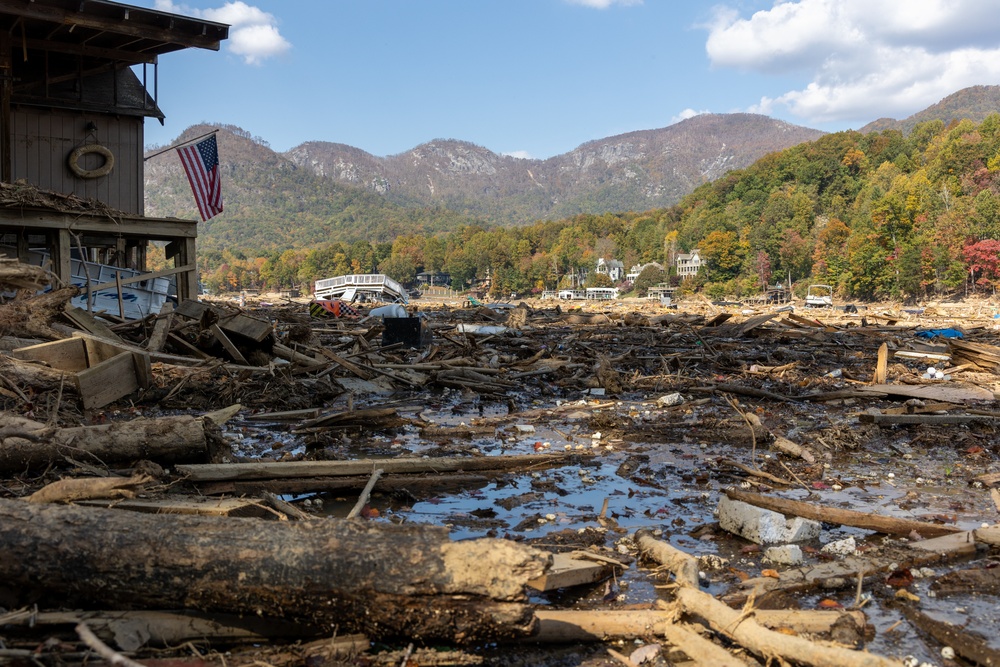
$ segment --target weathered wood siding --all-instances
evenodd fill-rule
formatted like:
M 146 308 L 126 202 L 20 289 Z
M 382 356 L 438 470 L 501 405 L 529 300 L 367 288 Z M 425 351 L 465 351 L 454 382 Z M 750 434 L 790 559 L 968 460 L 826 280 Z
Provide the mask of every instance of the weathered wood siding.
M 44 189 L 100 201 L 113 208 L 132 214 L 143 215 L 143 174 L 142 149 L 144 137 L 142 117 L 102 115 L 97 113 L 51 110 L 25 106 L 12 109 L 12 175 L 14 180 L 23 179 Z M 114 168 L 108 176 L 86 179 L 77 177 L 68 167 L 68 157 L 73 150 L 86 143 L 99 143 L 111 151 L 115 159 Z M 103 157 L 89 153 L 81 159 L 80 166 L 85 169 L 98 169 L 103 163 Z M 91 121 L 98 129 L 90 136 L 85 128 Z

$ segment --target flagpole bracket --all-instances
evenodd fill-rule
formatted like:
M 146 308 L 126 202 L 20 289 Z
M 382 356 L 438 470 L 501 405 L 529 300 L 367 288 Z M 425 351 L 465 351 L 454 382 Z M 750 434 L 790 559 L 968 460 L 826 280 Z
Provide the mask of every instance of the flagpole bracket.
M 99 178 L 108 175 L 114 167 L 115 163 L 115 159 L 113 154 L 110 149 L 100 144 L 93 143 L 80 146 L 73 150 L 69 155 L 67 160 L 69 169 L 78 177 L 86 179 L 90 179 Z M 99 155 L 104 158 L 104 163 L 99 167 L 95 169 L 84 169 L 80 164 L 80 160 L 83 156 L 91 153 Z

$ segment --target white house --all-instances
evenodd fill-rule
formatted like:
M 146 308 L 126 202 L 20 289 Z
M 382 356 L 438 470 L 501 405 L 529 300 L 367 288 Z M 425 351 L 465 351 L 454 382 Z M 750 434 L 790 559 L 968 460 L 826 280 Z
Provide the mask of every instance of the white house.
M 676 258 L 677 275 L 683 279 L 697 275 L 702 265 L 702 260 L 700 256 L 700 250 L 696 248 L 689 253 L 679 253 Z
M 665 269 L 659 262 L 651 262 L 641 265 L 634 265 L 626 276 L 626 280 L 634 283 L 643 270 L 649 267 L 655 267 L 661 271 L 665 271 Z
M 606 260 L 600 257 L 597 263 L 596 272 L 608 275 L 612 282 L 617 283 L 623 280 L 625 276 L 625 268 L 623 262 L 616 260 Z

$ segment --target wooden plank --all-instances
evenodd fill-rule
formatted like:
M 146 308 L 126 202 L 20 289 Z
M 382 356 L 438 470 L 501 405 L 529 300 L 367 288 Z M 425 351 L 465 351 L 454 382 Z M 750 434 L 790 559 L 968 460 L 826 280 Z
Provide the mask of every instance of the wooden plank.
M 998 417 L 982 415 L 948 415 L 926 414 L 870 414 L 862 413 L 858 415 L 860 423 L 874 424 L 884 426 L 893 425 L 918 425 L 922 424 L 933 425 L 958 425 L 967 424 L 979 421 L 996 421 Z
M 206 310 L 210 310 L 219 316 L 218 326 L 228 334 L 237 334 L 251 339 L 257 342 L 261 342 L 273 332 L 273 328 L 270 322 L 262 319 L 251 317 L 241 313 L 231 313 L 225 310 L 189 299 L 182 302 L 175 311 L 179 315 L 193 319 L 201 319 Z
M 124 348 L 118 347 L 96 338 L 90 337 L 83 337 L 87 353 L 88 366 L 93 367 L 118 355 L 124 352 Z
M 580 585 L 595 583 L 611 575 L 614 567 L 609 563 L 598 562 L 573 557 L 569 554 L 557 553 L 553 555 L 552 565 L 545 574 L 527 582 L 527 586 L 539 591 L 548 591 Z
M 171 342 L 190 353 L 201 359 L 212 359 L 213 357 L 191 344 L 181 336 L 169 332 L 168 338 Z
M 73 339 L 81 339 L 87 342 L 88 356 L 88 362 L 90 366 L 95 366 L 95 357 L 102 361 L 116 354 L 129 353 L 133 356 L 136 380 L 141 388 L 148 388 L 152 383 L 152 373 L 150 355 L 145 351 L 124 342 L 120 344 L 107 341 L 85 332 L 74 332 Z M 99 350 L 98 357 L 89 354 L 92 349 Z
M 883 384 L 857 387 L 858 391 L 899 397 L 914 398 L 956 403 L 971 401 L 995 401 L 994 393 L 986 388 L 941 382 L 936 384 L 920 385 L 901 385 Z
M 251 339 L 259 343 L 266 339 L 273 332 L 273 328 L 270 322 L 242 314 L 237 314 L 230 316 L 221 318 L 219 322 L 220 328 L 230 334 L 237 334 Z
M 179 315 L 193 319 L 200 319 L 204 312 L 209 309 L 209 305 L 190 299 L 182 301 L 175 309 L 175 312 Z
M 425 472 L 443 472 L 512 469 L 526 469 L 551 465 L 564 465 L 570 458 L 560 453 L 539 455 L 492 456 L 469 457 L 368 459 L 345 461 L 296 461 L 272 463 L 186 464 L 176 466 L 177 472 L 184 475 L 193 482 L 231 480 L 278 479 L 305 477 L 348 476 L 371 474 L 374 469 L 381 468 L 388 474 L 407 474 Z
M 888 348 L 887 343 L 882 343 L 878 350 L 876 368 L 872 384 L 877 385 L 885 384 L 887 376 Z
M 147 342 L 146 349 L 153 352 L 158 352 L 163 350 L 174 316 L 173 314 L 174 310 L 172 302 L 166 301 L 162 307 L 154 325 L 154 329 Z
M 33 345 L 12 350 L 12 356 L 18 359 L 43 362 L 52 368 L 69 372 L 75 372 L 84 370 L 88 367 L 86 350 L 84 341 L 72 338 L 63 340 Z
M 217 324 L 212 324 L 210 329 L 217 341 L 219 341 L 227 352 L 235 361 L 244 365 L 249 365 L 245 358 L 239 350 Z
M 85 331 L 104 339 L 118 343 L 124 343 L 124 341 L 112 330 L 106 325 L 98 320 L 91 314 L 77 307 L 67 304 L 66 315 L 79 327 Z
M 747 319 L 740 327 L 738 331 L 738 335 L 741 336 L 777 317 L 778 313 L 775 312 L 756 316 Z
M 123 353 L 101 363 L 76 374 L 78 388 L 84 409 L 97 409 L 133 392 L 139 388 L 132 354 Z

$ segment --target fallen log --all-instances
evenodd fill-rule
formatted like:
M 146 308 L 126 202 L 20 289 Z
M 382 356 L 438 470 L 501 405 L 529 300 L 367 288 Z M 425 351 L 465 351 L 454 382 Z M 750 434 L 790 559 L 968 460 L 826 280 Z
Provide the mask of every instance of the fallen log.
M 522 641 L 537 643 L 575 643 L 599 641 L 629 640 L 638 637 L 654 637 L 666 633 L 667 629 L 677 622 L 675 611 L 663 609 L 593 610 L 563 610 L 539 609 L 535 612 L 539 622 L 538 631 Z M 864 613 L 860 611 L 822 610 L 754 610 L 753 616 L 759 624 L 772 629 L 782 628 L 805 634 L 829 634 L 837 623 L 847 620 L 862 636 L 867 623 Z
M 63 479 L 47 485 L 26 498 L 26 502 L 41 503 L 66 502 L 99 498 L 134 498 L 137 491 L 153 480 L 148 475 L 138 474 L 128 478 L 122 477 L 78 478 Z
M 809 665 L 837 665 L 841 667 L 902 667 L 902 662 L 893 659 L 857 650 L 814 642 L 801 637 L 791 636 L 767 629 L 752 618 L 744 617 L 740 611 L 731 608 L 707 594 L 689 587 L 681 587 L 676 590 L 677 601 L 685 612 L 705 620 L 713 630 L 761 656 L 769 658 L 777 656 L 789 661 Z
M 65 605 L 166 609 L 258 615 L 339 628 L 339 632 L 364 632 L 374 639 L 405 638 L 459 642 L 508 639 L 532 633 L 535 621 L 531 606 L 525 602 L 525 582 L 542 575 L 552 559 L 548 554 L 510 541 L 490 539 L 450 542 L 447 528 L 418 525 L 387 525 L 348 521 L 276 522 L 247 518 L 151 515 L 93 508 L 33 504 L 0 498 L 0 576 L 12 590 L 40 592 Z
M 731 489 L 726 489 L 725 493 L 729 498 L 788 515 L 792 515 L 814 520 L 856 527 L 883 533 L 897 535 L 908 535 L 914 531 L 925 537 L 935 537 L 948 534 L 962 532 L 961 528 L 908 519 L 885 516 L 810 504 L 805 502 Z
M 62 463 L 67 455 L 77 459 L 88 457 L 102 464 L 125 463 L 146 459 L 164 463 L 202 461 L 208 458 L 208 440 L 206 429 L 215 429 L 214 422 L 206 418 L 197 418 L 187 415 L 147 418 L 90 426 L 55 428 L 9 413 L 0 413 L 0 472 L 19 472 Z
M 820 643 L 770 630 L 752 618 L 750 614 L 735 610 L 686 582 L 684 577 L 677 577 L 680 584 L 675 591 L 676 602 L 684 612 L 702 619 L 717 633 L 726 637 L 753 652 L 770 660 L 777 657 L 794 662 L 809 665 L 836 665 L 840 667 L 901 667 L 901 662 L 869 653 Z M 651 550 L 647 539 L 643 552 L 655 558 L 657 553 L 667 553 L 669 558 L 665 565 L 676 573 L 683 570 L 691 557 L 675 549 L 661 550 Z

